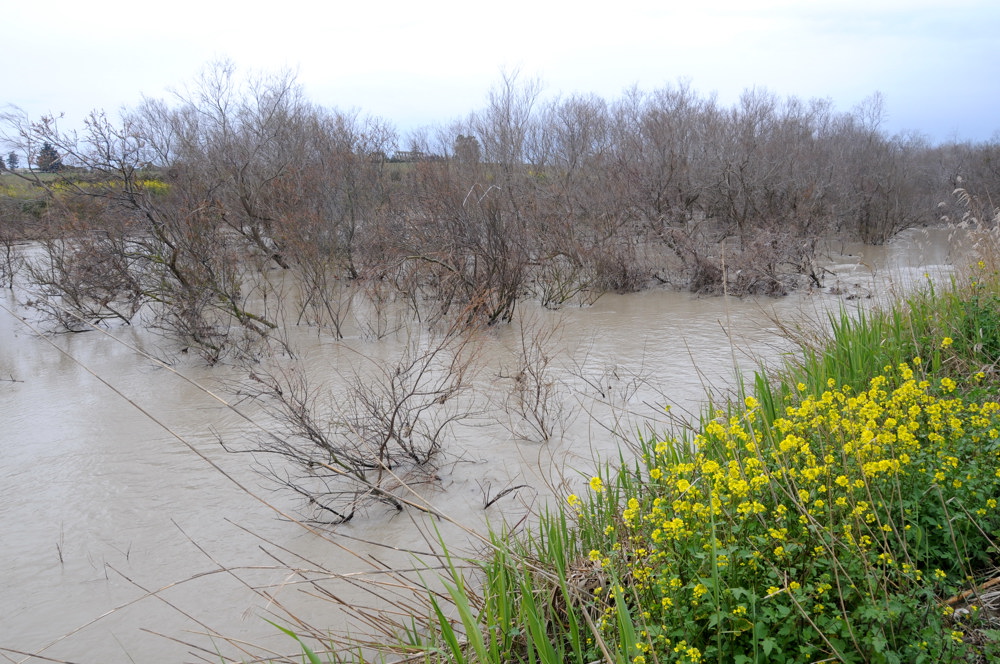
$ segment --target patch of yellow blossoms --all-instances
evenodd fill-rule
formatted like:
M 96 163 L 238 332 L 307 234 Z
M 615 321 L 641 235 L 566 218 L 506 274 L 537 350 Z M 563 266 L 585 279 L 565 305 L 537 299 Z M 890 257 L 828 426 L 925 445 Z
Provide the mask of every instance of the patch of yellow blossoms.
M 676 440 L 659 442 L 646 462 L 651 490 L 642 499 L 630 498 L 622 511 L 619 537 L 621 555 L 629 555 L 635 591 L 649 595 L 647 604 L 666 613 L 686 605 L 695 620 L 710 618 L 704 602 L 712 596 L 705 581 L 724 575 L 733 581 L 716 587 L 727 588 L 754 577 L 761 583 L 759 597 L 771 598 L 794 592 L 816 614 L 831 608 L 829 577 L 796 580 L 796 575 L 818 558 L 832 559 L 845 547 L 867 557 L 873 567 L 892 568 L 914 580 L 922 578 L 922 570 L 892 554 L 910 526 L 887 508 L 895 490 L 908 478 L 933 479 L 934 484 L 958 487 L 968 479 L 951 443 L 969 435 L 974 442 L 997 438 L 999 403 L 968 404 L 951 396 L 957 386 L 949 377 L 932 384 L 915 376 L 909 364 L 902 364 L 873 379 L 863 392 L 832 384 L 820 396 L 808 396 L 799 384 L 799 400 L 769 426 L 762 426 L 759 402 L 750 396 L 741 415 L 726 418 L 721 411 L 693 441 L 694 451 L 687 461 L 677 463 Z M 729 605 L 727 629 L 737 636 L 752 627 L 739 608 L 741 596 L 717 597 L 715 601 Z M 600 483 L 591 482 L 595 492 L 605 489 Z M 992 497 L 980 507 L 997 505 Z M 999 467 L 1000 456 L 990 451 Z

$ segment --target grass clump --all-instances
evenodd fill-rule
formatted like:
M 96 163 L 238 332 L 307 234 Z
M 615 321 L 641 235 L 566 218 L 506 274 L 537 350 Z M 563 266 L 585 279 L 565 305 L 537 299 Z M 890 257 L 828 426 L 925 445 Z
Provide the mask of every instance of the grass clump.
M 931 375 L 946 375 L 958 380 L 973 378 L 974 382 L 961 385 L 966 394 L 984 393 L 982 387 L 994 387 L 998 382 L 997 369 L 1000 364 L 1000 265 L 993 270 L 982 260 L 968 268 L 960 283 L 956 278 L 942 292 L 929 278 L 923 288 L 891 308 L 849 313 L 843 311 L 829 319 L 829 332 L 785 328 L 785 332 L 801 346 L 802 354 L 775 382 L 759 378 L 757 387 L 763 397 L 775 394 L 783 398 L 797 391 L 797 384 L 805 384 L 807 393 L 822 394 L 831 378 L 835 383 L 860 388 L 887 365 L 896 366 L 918 356 L 924 364 L 920 370 Z M 769 384 L 762 390 L 761 381 Z
M 801 361 L 787 367 L 777 383 L 758 375 L 751 395 L 706 416 L 695 434 L 643 441 L 641 459 L 593 478 L 583 495 L 571 495 L 558 513 L 545 515 L 531 536 L 495 538 L 496 553 L 480 564 L 485 581 L 478 595 L 461 588 L 465 601 L 454 624 L 439 610 L 436 630 L 452 647 L 425 649 L 427 659 L 492 662 L 834 662 L 974 662 L 1000 655 L 1000 622 L 985 589 L 993 585 L 1000 529 L 1000 406 L 994 398 L 994 366 L 1000 354 L 1000 298 L 995 282 L 982 278 L 939 294 L 929 287 L 893 309 L 837 319 L 830 340 L 805 347 Z

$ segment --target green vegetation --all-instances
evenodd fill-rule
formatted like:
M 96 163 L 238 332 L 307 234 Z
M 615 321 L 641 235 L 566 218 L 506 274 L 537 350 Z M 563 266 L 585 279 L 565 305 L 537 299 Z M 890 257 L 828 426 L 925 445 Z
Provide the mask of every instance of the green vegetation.
M 0 174 L 0 217 L 6 227 L 20 227 L 24 219 L 39 220 L 50 205 L 49 197 L 44 189 L 15 174 L 7 172 Z M 46 178 L 50 179 L 55 176 L 45 173 Z
M 1000 655 L 1000 619 L 991 604 L 1000 521 L 1000 403 L 996 402 L 1000 281 L 981 261 L 972 274 L 939 293 L 931 283 L 899 305 L 853 317 L 835 317 L 828 339 L 804 343 L 800 360 L 788 365 L 777 378 L 761 376 L 727 407 L 708 412 L 695 432 L 642 441 L 642 457 L 592 477 L 584 496 L 570 495 L 563 506 L 543 515 L 531 532 L 515 537 L 496 533 L 489 556 L 471 562 L 481 573 L 474 583 L 452 560 L 444 594 L 433 595 L 430 624 L 406 629 L 403 647 L 416 661 L 505 662 L 974 662 Z

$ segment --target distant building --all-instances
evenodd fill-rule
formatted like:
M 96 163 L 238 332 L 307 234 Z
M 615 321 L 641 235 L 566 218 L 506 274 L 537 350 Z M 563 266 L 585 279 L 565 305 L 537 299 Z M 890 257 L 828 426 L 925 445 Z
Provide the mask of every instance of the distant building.
M 418 162 L 429 161 L 439 161 L 444 158 L 439 155 L 425 153 L 419 150 L 412 150 L 408 151 L 398 150 L 393 153 L 393 157 L 388 161 L 398 163 Z
M 407 151 L 401 150 L 394 151 L 391 161 L 396 162 L 414 162 L 423 160 L 424 156 L 424 153 L 418 150 Z

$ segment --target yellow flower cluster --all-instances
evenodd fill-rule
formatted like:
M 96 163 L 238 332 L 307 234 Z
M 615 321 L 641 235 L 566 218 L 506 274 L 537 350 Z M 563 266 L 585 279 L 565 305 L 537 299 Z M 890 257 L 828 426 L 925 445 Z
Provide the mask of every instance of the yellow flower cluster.
M 123 189 L 127 184 L 122 180 L 105 180 L 101 181 L 56 182 L 51 185 L 56 192 L 73 192 L 82 191 L 97 192 Z M 155 195 L 163 194 L 170 190 L 170 185 L 159 180 L 147 178 L 139 178 L 131 182 L 132 187 L 137 190 L 142 190 Z
M 955 488 L 973 479 L 953 448 L 957 441 L 995 439 L 1000 428 L 1000 403 L 966 403 L 953 395 L 957 385 L 947 377 L 933 384 L 916 376 L 913 362 L 887 368 L 861 391 L 830 383 L 821 395 L 809 395 L 801 384 L 793 404 L 767 426 L 756 398 L 745 399 L 746 412 L 727 418 L 718 413 L 691 442 L 672 440 L 658 442 L 645 460 L 655 489 L 623 505 L 616 540 L 632 571 L 633 589 L 648 598 L 646 605 L 667 614 L 688 608 L 695 620 L 709 620 L 708 600 L 728 602 L 730 608 L 710 619 L 731 621 L 724 627 L 737 635 L 748 628 L 737 596 L 719 599 L 725 580 L 710 595 L 707 579 L 753 579 L 763 600 L 778 601 L 789 592 L 800 594 L 815 614 L 828 610 L 830 579 L 795 577 L 822 557 L 834 558 L 843 550 L 854 550 L 875 568 L 919 580 L 923 572 L 895 550 L 911 529 L 907 514 L 892 514 L 888 504 L 902 482 L 917 480 Z M 991 445 L 989 465 L 1000 466 L 1000 445 Z M 979 509 L 993 509 L 998 501 L 984 492 Z M 685 461 L 678 462 L 677 448 L 694 447 Z M 598 478 L 590 482 L 595 494 L 606 490 Z

